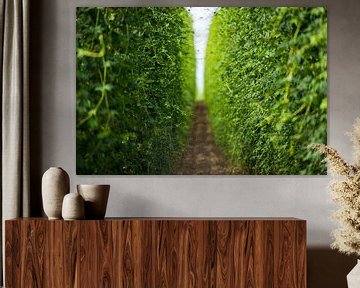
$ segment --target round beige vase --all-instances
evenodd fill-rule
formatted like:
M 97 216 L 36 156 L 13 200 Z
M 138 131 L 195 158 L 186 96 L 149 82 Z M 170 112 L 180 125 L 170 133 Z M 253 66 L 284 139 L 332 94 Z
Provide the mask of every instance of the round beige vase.
M 62 207 L 63 199 L 65 195 L 69 193 L 69 182 L 70 184 L 69 176 L 66 171 L 59 167 L 51 167 L 43 174 L 42 181 L 42 192 L 43 208 L 45 213 L 49 219 L 61 219 Z
M 109 194 L 110 189 L 110 185 L 99 185 L 85 184 L 77 185 L 77 189 L 78 193 L 82 196 L 85 202 L 85 219 L 104 219 L 106 212 L 107 205 Z
M 75 192 L 76 193 L 70 193 L 66 195 L 65 196 L 63 200 L 62 209 L 62 216 L 64 220 L 79 220 L 84 219 L 85 214 L 84 205 L 84 201 L 82 197 L 79 193 Z

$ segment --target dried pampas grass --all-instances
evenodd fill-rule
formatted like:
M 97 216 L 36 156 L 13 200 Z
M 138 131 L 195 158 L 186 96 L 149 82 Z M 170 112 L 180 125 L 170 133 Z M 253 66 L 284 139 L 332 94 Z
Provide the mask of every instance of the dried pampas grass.
M 343 226 L 333 232 L 332 235 L 335 241 L 332 243 L 331 247 L 347 254 L 355 254 L 360 255 L 360 117 L 355 122 L 350 138 L 353 143 L 353 153 L 355 164 L 351 165 L 344 160 L 337 151 L 336 149 L 322 144 L 313 144 L 311 147 L 324 155 L 330 172 L 336 176 L 340 176 L 331 181 L 329 186 L 331 193 L 331 197 L 334 202 L 338 204 L 339 208 L 331 217 Z

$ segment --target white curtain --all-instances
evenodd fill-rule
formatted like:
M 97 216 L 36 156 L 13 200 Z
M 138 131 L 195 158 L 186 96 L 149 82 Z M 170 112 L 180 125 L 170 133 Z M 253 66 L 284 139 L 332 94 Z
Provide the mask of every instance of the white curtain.
M 4 271 L 5 256 L 4 229 L 4 220 L 13 218 L 29 216 L 29 129 L 28 60 L 29 48 L 29 0 L 0 0 L 0 36 L 1 84 L 1 121 L 2 147 L 1 160 L 2 164 L 1 179 L 2 188 L 1 192 L 2 210 L 2 260 L 2 267 L 1 271 Z M 2 277 L 2 281 L 6 277 Z

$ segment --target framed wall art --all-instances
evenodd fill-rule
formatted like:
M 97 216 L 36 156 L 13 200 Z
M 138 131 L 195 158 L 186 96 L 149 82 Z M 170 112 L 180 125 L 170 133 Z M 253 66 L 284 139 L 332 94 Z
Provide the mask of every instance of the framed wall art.
M 76 169 L 78 175 L 259 175 L 317 175 L 326 174 L 326 168 L 320 156 L 309 148 L 310 143 L 327 143 L 327 12 L 325 7 L 78 7 L 76 13 L 76 57 L 77 61 L 76 82 Z

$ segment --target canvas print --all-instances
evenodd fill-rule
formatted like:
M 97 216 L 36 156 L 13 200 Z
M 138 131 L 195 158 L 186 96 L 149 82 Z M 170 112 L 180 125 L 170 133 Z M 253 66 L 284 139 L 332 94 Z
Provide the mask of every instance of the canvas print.
M 326 175 L 326 168 L 320 156 L 309 148 L 310 143 L 327 143 L 327 12 L 325 7 L 78 7 L 76 13 L 76 168 L 78 175 Z

